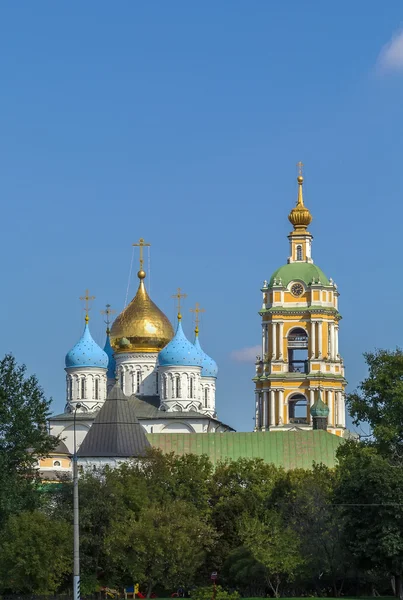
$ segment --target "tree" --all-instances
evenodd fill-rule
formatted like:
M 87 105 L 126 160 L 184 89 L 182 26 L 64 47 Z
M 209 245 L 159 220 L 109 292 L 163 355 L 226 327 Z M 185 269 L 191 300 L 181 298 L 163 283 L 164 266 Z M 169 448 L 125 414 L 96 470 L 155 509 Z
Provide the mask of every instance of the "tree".
M 17 515 L 10 515 L 0 536 L 0 587 L 3 592 L 30 594 L 43 594 L 54 593 L 64 579 L 72 570 L 72 531 L 68 524 L 62 521 L 50 519 L 41 512 L 23 512 Z
M 323 465 L 314 465 L 313 470 L 296 470 L 288 472 L 278 484 L 273 493 L 273 499 L 285 522 L 289 524 L 296 533 L 301 543 L 301 552 L 305 560 L 303 577 L 305 578 L 304 587 L 312 580 L 317 593 L 320 594 L 324 586 L 332 587 L 334 596 L 339 596 L 343 586 L 345 578 L 349 571 L 350 559 L 348 550 L 343 543 L 343 529 L 344 523 L 340 511 L 334 504 L 334 489 L 337 478 L 335 471 Z
M 368 377 L 360 384 L 358 390 L 347 396 L 347 404 L 355 426 L 365 422 L 371 426 L 373 441 L 381 453 L 397 463 L 403 464 L 403 352 L 400 348 L 393 352 L 382 350 L 366 353 L 364 355 L 369 371 Z
M 292 581 L 295 577 L 304 562 L 300 552 L 300 542 L 296 534 L 290 526 L 284 524 L 280 515 L 274 511 L 268 511 L 263 520 L 257 518 L 245 516 L 242 521 L 240 528 L 240 533 L 246 547 L 257 561 L 263 565 L 265 569 L 267 582 L 275 597 L 279 597 L 280 586 L 286 581 Z
M 220 541 L 213 558 L 215 568 L 221 568 L 229 553 L 243 545 L 239 533 L 239 523 L 244 515 L 255 516 L 262 519 L 267 508 L 270 504 L 272 493 L 277 481 L 283 477 L 284 471 L 271 464 L 266 464 L 260 459 L 239 459 L 235 461 L 219 463 L 211 478 L 210 491 L 211 516 L 212 522 L 217 531 L 221 534 Z
M 351 442 L 346 444 L 339 458 L 340 464 L 338 468 L 339 478 L 335 493 L 335 501 L 339 506 L 344 523 L 344 537 L 350 554 L 360 569 L 369 572 L 380 572 L 394 577 L 396 582 L 396 596 L 403 598 L 402 580 L 403 572 L 403 507 L 400 500 L 403 496 L 403 470 L 400 466 L 392 467 L 388 459 L 380 455 L 375 448 Z
M 38 457 L 47 455 L 55 446 L 58 440 L 50 436 L 47 431 L 46 422 L 49 415 L 50 401 L 46 399 L 42 390 L 35 376 L 27 376 L 25 365 L 17 365 L 15 358 L 11 355 L 6 355 L 0 362 L 0 526 L 8 514 L 33 507 L 37 504 L 39 497 L 35 492 L 35 484 L 39 483 L 35 466 Z
M 264 566 L 256 560 L 248 548 L 241 546 L 230 553 L 226 559 L 221 573 L 224 583 L 230 587 L 234 587 L 242 593 L 242 597 L 250 598 L 255 597 L 265 597 L 267 588 L 266 571 Z
M 127 583 L 145 584 L 148 598 L 156 585 L 161 585 L 167 588 L 187 587 L 193 583 L 197 571 L 202 564 L 207 551 L 212 545 L 216 538 L 214 530 L 200 517 L 197 511 L 191 504 L 180 501 L 174 501 L 162 506 L 154 503 L 142 510 L 138 518 L 132 513 L 122 515 L 113 522 L 106 540 L 106 547 L 110 558 L 126 575 Z
M 120 468 L 112 469 L 106 467 L 93 472 L 85 472 L 80 478 L 79 488 L 80 502 L 80 527 L 81 587 L 83 594 L 97 591 L 99 584 L 113 586 L 119 583 L 120 571 L 116 571 L 114 564 L 109 558 L 105 551 L 105 540 L 113 521 L 117 515 L 133 515 L 137 518 L 142 508 L 148 504 L 147 491 L 144 479 L 138 471 L 127 464 L 123 464 Z M 53 502 L 50 507 L 50 515 L 61 518 L 72 524 L 73 514 L 73 497 L 72 482 L 68 481 L 53 495 Z

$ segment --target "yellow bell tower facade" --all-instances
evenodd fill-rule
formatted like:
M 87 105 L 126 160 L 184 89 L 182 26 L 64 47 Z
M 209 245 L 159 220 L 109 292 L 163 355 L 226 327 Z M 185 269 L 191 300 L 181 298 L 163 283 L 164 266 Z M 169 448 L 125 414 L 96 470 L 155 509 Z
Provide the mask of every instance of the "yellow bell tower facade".
M 329 409 L 327 431 L 342 436 L 345 431 L 345 382 L 343 361 L 339 353 L 338 334 L 341 316 L 338 311 L 338 293 L 336 284 L 324 274 L 322 270 L 314 264 L 311 253 L 312 236 L 307 229 L 312 219 L 311 213 L 304 204 L 303 189 L 302 164 L 299 163 L 300 170 L 298 178 L 298 200 L 288 217 L 294 229 L 289 235 L 290 253 L 287 263 L 275 271 L 269 281 L 265 281 L 262 288 L 263 302 L 260 313 L 262 320 L 262 355 L 257 357 L 255 383 L 255 430 L 270 431 L 282 431 L 312 428 L 311 408 L 317 398 L 320 390 L 322 398 Z

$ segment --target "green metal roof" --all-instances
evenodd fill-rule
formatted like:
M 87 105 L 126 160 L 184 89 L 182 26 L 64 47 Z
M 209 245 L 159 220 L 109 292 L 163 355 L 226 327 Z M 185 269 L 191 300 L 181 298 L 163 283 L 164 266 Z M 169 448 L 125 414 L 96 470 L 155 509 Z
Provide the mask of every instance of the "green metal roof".
M 161 450 L 165 453 L 207 455 L 215 466 L 220 460 L 236 460 L 240 458 L 261 458 L 267 463 L 272 463 L 277 466 L 281 466 L 287 470 L 298 468 L 311 469 L 314 462 L 321 463 L 333 468 L 336 463 L 336 450 L 343 441 L 340 437 L 321 430 L 308 431 L 212 433 L 161 433 L 147 434 L 147 438 L 152 446 Z
M 316 265 L 312 263 L 300 262 L 294 262 L 282 266 L 273 273 L 268 286 L 273 288 L 274 280 L 281 278 L 282 283 L 285 287 L 292 281 L 297 280 L 303 281 L 308 286 L 313 280 L 317 281 L 319 279 L 322 285 L 331 285 L 328 279 L 321 269 Z

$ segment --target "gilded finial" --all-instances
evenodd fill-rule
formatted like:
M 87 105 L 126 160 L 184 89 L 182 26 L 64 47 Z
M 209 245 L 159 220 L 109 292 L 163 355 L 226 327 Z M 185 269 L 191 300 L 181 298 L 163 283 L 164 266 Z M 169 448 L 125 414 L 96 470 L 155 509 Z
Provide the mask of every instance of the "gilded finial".
M 88 288 L 85 292 L 85 296 L 83 296 L 79 298 L 81 301 L 85 301 L 84 311 L 86 312 L 85 321 L 87 325 L 89 321 L 89 314 L 88 314 L 91 309 L 91 308 L 89 303 L 96 298 L 94 297 L 96 296 L 91 296 L 89 295 L 89 291 Z
M 305 207 L 303 199 L 303 185 L 304 179 L 302 174 L 303 172 L 303 164 L 301 161 L 297 163 L 298 173 L 297 179 L 298 185 L 298 197 L 297 202 L 295 208 L 293 208 L 288 217 L 290 221 L 293 225 L 295 229 L 306 229 L 311 222 L 312 218 L 310 211 Z
M 134 245 L 132 246 L 139 247 L 140 251 L 139 261 L 140 267 L 139 271 L 138 272 L 138 277 L 141 281 L 142 280 L 146 277 L 146 274 L 143 268 L 144 263 L 143 250 L 145 246 L 150 247 L 151 245 L 150 243 L 146 243 L 144 239 L 140 237 L 139 242 L 132 244 Z
M 183 299 L 187 297 L 187 294 L 181 294 L 181 288 L 177 288 L 177 293 L 173 295 L 172 294 L 172 298 L 176 298 L 177 300 L 177 308 L 178 312 L 177 317 L 179 321 L 180 321 L 182 317 L 181 312 L 181 301 L 182 297 Z
M 106 332 L 108 336 L 110 333 L 110 326 L 111 322 L 110 317 L 111 315 L 116 313 L 116 311 L 111 309 L 111 305 L 110 304 L 106 304 L 106 306 L 105 310 L 100 311 L 102 315 L 106 315 L 106 319 L 104 321 L 107 326 Z
M 200 307 L 199 303 L 196 303 L 194 309 L 191 308 L 190 311 L 191 312 L 195 313 L 195 334 L 197 338 L 199 331 L 199 327 L 198 327 L 200 320 L 199 314 L 205 312 L 205 309 L 201 308 Z

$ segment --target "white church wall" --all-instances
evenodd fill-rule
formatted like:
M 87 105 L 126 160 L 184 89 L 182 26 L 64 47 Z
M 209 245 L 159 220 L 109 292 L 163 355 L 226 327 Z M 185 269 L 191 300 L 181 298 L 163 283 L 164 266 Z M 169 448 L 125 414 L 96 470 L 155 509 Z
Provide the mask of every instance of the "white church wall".
M 60 436 L 60 438 L 65 444 L 72 455 L 74 451 L 74 429 L 73 422 L 70 420 L 65 422 L 61 421 L 50 421 L 50 434 L 56 436 Z M 76 437 L 77 449 L 79 448 L 90 428 L 93 421 L 89 420 L 88 422 L 78 421 L 76 423 Z
M 161 408 L 167 411 L 186 410 L 191 410 L 200 411 L 201 407 L 200 392 L 199 394 L 200 384 L 200 375 L 201 367 L 177 366 L 176 367 L 168 366 L 164 367 L 160 366 L 158 371 L 159 375 L 159 384 L 161 404 Z
M 67 406 L 73 411 L 79 402 L 82 407 L 77 411 L 82 412 L 98 410 L 105 401 L 107 394 L 107 383 L 106 370 L 101 368 L 92 368 L 77 367 L 66 369 L 66 400 Z
M 123 392 L 128 396 L 135 394 L 139 396 L 144 395 L 151 396 L 159 394 L 158 386 L 157 363 L 158 353 L 130 353 L 125 354 L 115 354 L 116 364 L 117 378 Z
M 215 402 L 216 388 L 216 379 L 213 377 L 201 377 L 200 380 L 199 394 L 200 402 L 201 406 L 200 411 L 205 414 L 212 416 L 216 414 Z

